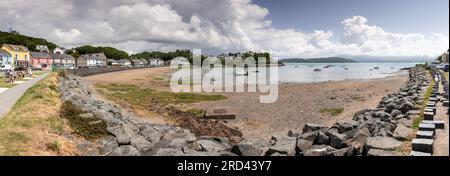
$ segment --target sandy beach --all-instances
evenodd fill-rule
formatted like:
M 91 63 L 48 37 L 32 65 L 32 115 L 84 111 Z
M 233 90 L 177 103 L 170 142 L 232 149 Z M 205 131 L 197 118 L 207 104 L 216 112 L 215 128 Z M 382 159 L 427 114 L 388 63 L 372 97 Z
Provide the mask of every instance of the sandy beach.
M 314 123 L 326 125 L 331 125 L 340 120 L 350 120 L 355 112 L 363 109 L 372 108 L 374 109 L 383 96 L 396 91 L 408 80 L 408 76 L 403 73 L 396 76 L 378 79 L 364 80 L 352 80 L 318 83 L 284 84 L 279 86 L 279 97 L 277 102 L 270 104 L 262 104 L 258 102 L 260 93 L 220 93 L 228 99 L 219 101 L 180 105 L 181 108 L 186 109 L 196 108 L 210 110 L 217 108 L 225 108 L 230 112 L 236 114 L 236 120 L 230 120 L 225 123 L 231 127 L 237 127 L 243 134 L 243 138 L 268 138 L 275 133 L 279 133 L 286 134 L 289 130 L 300 131 L 305 123 Z M 110 73 L 86 77 L 84 79 L 93 84 L 107 84 L 111 83 L 136 85 L 142 88 L 148 88 L 160 91 L 170 91 L 168 77 L 170 73 L 168 68 L 151 68 Z M 344 110 L 341 114 L 334 116 L 319 112 L 326 108 L 343 108 Z M 158 117 L 159 121 L 162 117 Z

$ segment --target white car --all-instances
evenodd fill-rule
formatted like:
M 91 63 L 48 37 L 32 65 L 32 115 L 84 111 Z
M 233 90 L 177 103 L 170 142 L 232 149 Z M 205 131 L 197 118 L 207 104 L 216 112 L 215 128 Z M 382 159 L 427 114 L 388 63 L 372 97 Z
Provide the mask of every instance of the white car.
M 12 66 L 10 65 L 1 65 L 0 68 L 1 71 L 11 70 L 12 68 Z

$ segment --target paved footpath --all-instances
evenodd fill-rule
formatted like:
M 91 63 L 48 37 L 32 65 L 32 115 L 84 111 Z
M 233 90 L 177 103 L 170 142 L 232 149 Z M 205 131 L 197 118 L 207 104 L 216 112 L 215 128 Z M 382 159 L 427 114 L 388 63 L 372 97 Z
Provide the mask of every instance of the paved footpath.
M 50 73 L 45 73 L 33 79 L 20 84 L 13 87 L 0 94 L 0 119 L 4 118 L 3 117 L 10 109 L 16 102 L 28 89 L 47 76 Z

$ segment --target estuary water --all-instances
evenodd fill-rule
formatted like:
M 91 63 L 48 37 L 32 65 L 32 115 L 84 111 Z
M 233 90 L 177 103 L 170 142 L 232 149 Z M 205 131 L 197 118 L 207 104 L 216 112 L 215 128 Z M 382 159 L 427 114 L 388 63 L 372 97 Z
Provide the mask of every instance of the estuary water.
M 401 74 L 407 74 L 407 71 L 401 71 L 402 68 L 407 68 L 415 66 L 420 63 L 326 63 L 285 63 L 285 66 L 278 67 L 275 69 L 278 73 L 278 83 L 301 83 L 324 82 L 331 81 L 354 80 L 358 80 L 384 78 Z M 213 82 L 221 82 L 227 79 L 232 79 L 236 83 L 244 82 L 245 83 L 250 83 L 246 80 L 254 80 L 263 76 L 271 77 L 263 71 L 263 69 L 258 72 L 257 73 L 256 68 L 248 68 L 248 75 L 235 75 L 235 73 L 243 72 L 243 69 L 237 70 L 227 67 L 226 68 L 212 69 L 203 69 L 202 72 L 203 80 L 210 80 Z M 195 81 L 190 78 L 191 73 L 189 69 L 182 69 L 177 71 L 179 71 L 185 80 L 190 80 L 195 84 L 200 82 Z M 200 73 L 193 73 L 197 77 Z

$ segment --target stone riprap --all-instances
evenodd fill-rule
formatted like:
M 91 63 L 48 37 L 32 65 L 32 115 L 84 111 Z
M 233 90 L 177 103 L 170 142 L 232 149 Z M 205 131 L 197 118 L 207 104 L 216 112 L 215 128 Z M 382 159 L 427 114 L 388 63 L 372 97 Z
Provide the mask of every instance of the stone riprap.
M 64 78 L 59 76 L 59 88 L 62 100 L 70 102 L 85 113 L 78 115 L 83 118 L 89 118 L 95 116 L 106 122 L 109 136 L 88 145 L 86 144 L 80 145 L 82 155 L 97 155 L 120 156 L 177 155 L 198 155 L 203 156 L 236 155 L 230 152 L 232 147 L 226 140 L 217 140 L 221 138 L 203 138 L 199 140 L 194 134 L 187 130 L 175 126 L 151 124 L 123 110 L 119 107 L 106 101 L 99 100 L 91 87 L 83 81 L 80 77 L 70 74 Z
M 368 109 L 357 112 L 351 120 L 337 123 L 331 127 L 312 124 L 306 124 L 300 134 L 291 131 L 287 134 L 274 134 L 270 141 L 259 139 L 246 139 L 234 145 L 230 144 L 227 139 L 211 137 L 196 137 L 191 131 L 168 125 L 157 125 L 146 122 L 110 103 L 97 99 L 95 94 L 89 86 L 77 76 L 70 75 L 66 78 L 60 78 L 60 88 L 63 101 L 69 101 L 87 113 L 91 113 L 101 118 L 107 123 L 110 136 L 95 143 L 97 152 L 101 155 L 124 156 L 154 155 L 159 156 L 231 156 L 235 155 L 244 156 L 369 156 L 401 155 L 395 150 L 402 146 L 401 140 L 406 140 L 411 132 L 408 122 L 412 122 L 420 113 L 417 106 L 422 103 L 423 93 L 429 83 L 426 69 L 419 67 L 414 67 L 409 70 L 410 79 L 400 90 L 383 98 L 376 109 Z M 89 154 L 94 152 L 85 152 Z
M 404 140 L 408 140 L 414 135 L 413 131 L 410 127 L 413 120 L 420 116 L 419 106 L 423 103 L 423 95 L 430 81 L 427 76 L 427 70 L 420 66 L 409 69 L 410 80 L 398 91 L 383 98 L 376 109 L 368 109 L 357 112 L 351 121 L 338 122 L 331 127 L 327 127 L 315 124 L 306 124 L 301 133 L 289 132 L 286 138 L 281 135 L 274 135 L 268 145 L 262 142 L 257 143 L 258 152 L 254 155 L 261 155 L 261 150 L 266 150 L 265 155 L 277 156 L 284 155 L 290 156 L 294 139 L 297 138 L 296 149 L 296 156 L 371 156 L 402 155 L 396 150 L 401 148 Z M 248 150 L 253 143 L 244 141 L 234 147 L 238 150 Z M 246 154 L 242 152 L 237 154 L 242 155 Z

